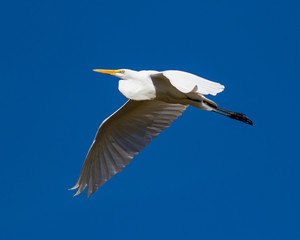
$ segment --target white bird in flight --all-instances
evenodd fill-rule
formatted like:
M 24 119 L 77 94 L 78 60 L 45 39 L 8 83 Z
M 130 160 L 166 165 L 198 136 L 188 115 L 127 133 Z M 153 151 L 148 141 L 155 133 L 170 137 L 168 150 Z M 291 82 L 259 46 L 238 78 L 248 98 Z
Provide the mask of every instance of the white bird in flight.
M 98 130 L 94 140 L 88 152 L 79 177 L 75 185 L 71 190 L 78 189 L 74 196 L 80 194 L 87 186 L 87 198 L 117 173 L 121 172 L 139 152 L 143 150 L 145 146 L 149 145 L 152 139 L 158 136 L 161 131 L 165 129 L 183 113 L 189 105 L 203 110 L 212 111 L 243 122 L 253 126 L 253 122 L 243 114 L 229 111 L 218 107 L 216 103 L 206 98 L 204 95 L 216 95 L 224 90 L 224 86 L 218 83 L 210 81 L 190 73 L 175 70 L 161 71 L 135 71 L 126 69 L 112 70 L 96 69 L 93 71 L 113 75 L 120 78 L 119 85 L 119 90 L 125 97 L 129 99 L 123 106 L 109 117 L 103 121 Z

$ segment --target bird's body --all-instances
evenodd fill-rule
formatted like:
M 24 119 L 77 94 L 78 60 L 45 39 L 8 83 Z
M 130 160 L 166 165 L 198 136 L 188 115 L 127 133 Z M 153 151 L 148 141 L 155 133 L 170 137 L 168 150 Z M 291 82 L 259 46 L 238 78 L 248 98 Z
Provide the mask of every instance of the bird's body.
M 252 125 L 252 121 L 243 114 L 232 112 L 219 108 L 216 103 L 206 98 L 204 95 L 215 95 L 224 90 L 224 86 L 189 73 L 171 70 L 162 72 L 154 71 L 137 71 L 122 69 L 120 70 L 93 70 L 99 72 L 114 75 L 120 78 L 119 85 L 119 90 L 129 101 L 101 124 L 97 133 L 94 141 L 88 153 L 80 175 L 76 184 L 72 189 L 78 189 L 75 195 L 81 193 L 88 185 L 87 198 L 93 191 L 93 193 L 109 179 L 114 175 L 119 172 L 146 146 L 150 143 L 152 138 L 157 137 L 161 131 L 169 127 L 169 125 L 181 115 L 189 105 L 205 110 L 212 111 L 246 123 Z

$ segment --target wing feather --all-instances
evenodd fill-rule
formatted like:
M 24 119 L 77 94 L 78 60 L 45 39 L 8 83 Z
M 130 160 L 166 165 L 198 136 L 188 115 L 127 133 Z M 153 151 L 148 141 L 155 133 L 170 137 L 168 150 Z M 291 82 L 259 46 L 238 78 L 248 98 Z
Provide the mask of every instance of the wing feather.
M 180 91 L 184 93 L 196 92 L 205 95 L 209 94 L 214 96 L 219 93 L 223 91 L 225 87 L 219 83 L 213 82 L 203 78 L 190 73 L 185 72 L 176 70 L 167 70 L 169 71 L 164 71 L 159 74 L 161 74 L 168 79 L 171 84 Z
M 115 173 L 119 172 L 125 167 L 123 163 L 122 162 L 122 157 L 117 150 L 114 149 L 114 145 L 112 144 L 114 140 L 112 140 L 111 144 L 107 141 L 106 140 L 106 144 L 111 146 L 111 147 L 106 149 L 108 150 L 104 152 L 107 152 L 109 157 L 112 161 L 113 165 L 115 169 Z M 97 160 L 96 162 L 98 162 Z
M 178 104 L 171 104 L 155 100 L 147 101 L 138 101 L 130 100 L 101 124 L 99 128 L 94 141 L 88 153 L 84 163 L 79 177 L 76 184 L 72 189 L 78 188 L 75 195 L 79 194 L 87 187 L 87 198 L 92 193 L 96 192 L 103 184 L 117 173 L 123 170 L 138 153 L 143 150 L 145 146 L 149 145 L 152 139 L 158 136 L 161 131 L 165 129 L 184 112 L 187 106 Z

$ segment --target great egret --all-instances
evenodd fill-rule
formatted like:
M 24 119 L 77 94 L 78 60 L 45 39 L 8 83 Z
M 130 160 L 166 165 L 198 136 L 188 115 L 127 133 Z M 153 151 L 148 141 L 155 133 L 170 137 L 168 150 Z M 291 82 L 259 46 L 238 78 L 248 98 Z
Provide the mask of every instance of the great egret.
M 78 189 L 74 196 L 79 194 L 87 187 L 87 198 L 107 181 L 129 164 L 131 160 L 151 142 L 151 139 L 157 137 L 161 131 L 169 127 L 169 125 L 181 115 L 189 105 L 201 109 L 215 112 L 251 125 L 253 125 L 252 121 L 243 114 L 229 111 L 218 107 L 216 103 L 203 96 L 206 95 L 216 95 L 224 90 L 224 86 L 218 83 L 213 82 L 186 72 L 172 70 L 160 72 L 156 71 L 135 71 L 126 69 L 114 70 L 109 70 L 97 69 L 93 71 L 113 75 L 122 79 L 119 82 L 119 91 L 129 100 L 118 110 L 105 120 L 101 124 L 94 140 L 88 152 L 79 177 L 76 184 L 72 189 Z

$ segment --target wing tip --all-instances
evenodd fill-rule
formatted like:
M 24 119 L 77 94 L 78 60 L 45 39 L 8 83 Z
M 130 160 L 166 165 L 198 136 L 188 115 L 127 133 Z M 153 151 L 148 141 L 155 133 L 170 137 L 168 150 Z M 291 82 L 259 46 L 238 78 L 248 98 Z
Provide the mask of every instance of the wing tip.
M 68 189 L 69 190 L 75 190 L 80 186 L 76 183 L 73 187 Z
M 73 196 L 74 197 L 80 194 L 84 191 L 85 187 L 83 188 L 79 187 L 76 192 Z M 76 189 L 76 188 L 75 187 L 75 189 Z
M 214 91 L 210 90 L 210 92 L 207 93 L 213 96 L 216 96 L 217 94 L 223 92 L 225 88 L 225 86 L 221 84 L 217 83 L 218 84 L 216 88 L 215 87 Z

